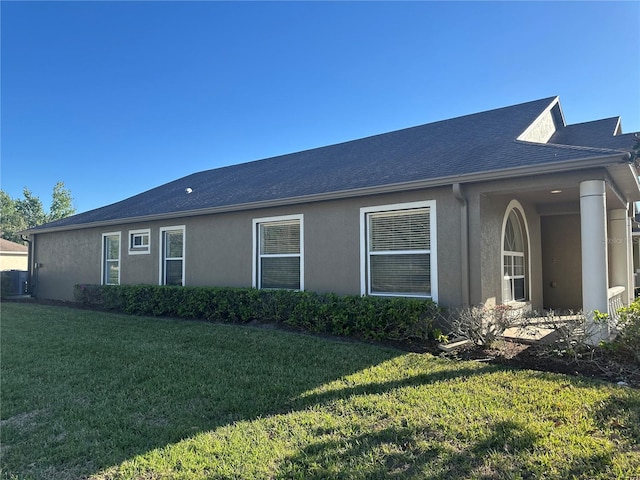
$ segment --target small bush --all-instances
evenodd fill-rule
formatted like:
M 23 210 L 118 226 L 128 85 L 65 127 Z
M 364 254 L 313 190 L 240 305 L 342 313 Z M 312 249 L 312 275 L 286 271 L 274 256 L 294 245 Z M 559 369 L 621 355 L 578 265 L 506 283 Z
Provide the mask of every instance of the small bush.
M 451 310 L 448 315 L 444 320 L 445 325 L 450 329 L 449 333 L 469 340 L 477 345 L 485 346 L 489 345 L 496 340 L 513 321 L 513 315 L 510 314 L 510 310 L 508 305 L 497 305 L 493 307 L 487 307 L 480 305 Z
M 433 301 L 420 299 L 347 296 L 283 290 L 261 290 L 246 288 L 153 286 L 149 285 L 122 285 L 118 286 L 76 285 L 74 289 L 76 301 L 87 306 L 137 315 L 164 316 L 236 323 L 258 322 L 284 325 L 313 332 L 344 336 L 354 336 L 370 340 L 388 340 L 402 342 L 419 342 L 435 338 L 434 320 L 440 313 L 440 309 Z
M 82 304 L 86 306 L 90 306 L 99 307 L 103 305 L 102 297 L 103 287 L 99 285 L 85 284 L 74 285 L 74 297 L 77 302 Z
M 618 351 L 622 354 L 634 359 L 636 363 L 640 364 L 640 299 L 637 299 L 627 307 L 623 307 L 618 311 L 619 317 L 617 326 L 618 334 L 611 344 L 614 350 Z

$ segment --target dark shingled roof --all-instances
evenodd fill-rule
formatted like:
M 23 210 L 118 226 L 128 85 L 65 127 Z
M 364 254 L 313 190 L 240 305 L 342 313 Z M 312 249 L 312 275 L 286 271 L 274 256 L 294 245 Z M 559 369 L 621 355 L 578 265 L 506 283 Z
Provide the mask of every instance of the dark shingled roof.
M 633 144 L 631 136 L 613 136 L 613 120 L 564 127 L 546 144 L 523 142 L 516 140 L 535 119 L 555 102 L 557 96 L 400 130 L 338 144 L 241 164 L 195 173 L 116 203 L 47 224 L 33 230 L 46 229 L 195 211 L 339 192 L 348 192 L 357 189 L 475 174 L 512 168 L 599 157 L 614 154 L 619 150 L 628 151 Z M 193 193 L 185 194 L 186 188 L 191 188 Z
M 630 146 L 634 146 L 635 134 L 615 135 L 620 123 L 619 117 L 613 117 L 611 118 L 566 126 L 559 128 L 549 141 L 549 143 L 566 145 L 628 150 Z

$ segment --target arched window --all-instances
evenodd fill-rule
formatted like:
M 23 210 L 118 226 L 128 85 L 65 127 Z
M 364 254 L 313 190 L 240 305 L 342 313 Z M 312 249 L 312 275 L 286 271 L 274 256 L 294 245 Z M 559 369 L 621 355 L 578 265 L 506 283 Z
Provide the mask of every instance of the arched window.
M 527 279 L 528 273 L 528 240 L 522 215 L 518 208 L 512 207 L 509 211 L 504 225 L 503 244 L 503 294 L 503 303 L 528 300 L 528 283 Z

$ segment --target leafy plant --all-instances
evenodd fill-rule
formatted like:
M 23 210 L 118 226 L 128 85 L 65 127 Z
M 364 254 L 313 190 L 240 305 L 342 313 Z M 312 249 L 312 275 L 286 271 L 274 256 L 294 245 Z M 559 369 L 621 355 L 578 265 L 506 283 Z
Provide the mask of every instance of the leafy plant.
M 157 286 L 147 285 L 83 285 L 75 285 L 74 292 L 76 301 L 87 306 L 135 315 L 144 315 L 199 319 L 232 323 L 247 323 L 253 321 L 284 325 L 313 332 L 344 336 L 354 336 L 369 340 L 389 340 L 403 342 L 420 342 L 433 339 L 442 333 L 434 331 L 434 319 L 438 317 L 440 310 L 434 301 L 421 299 L 342 296 L 331 293 L 324 294 L 285 290 L 259 290 L 248 288 Z
M 619 317 L 617 326 L 618 334 L 611 344 L 621 353 L 635 359 L 636 363 L 640 364 L 640 299 L 637 299 L 627 307 L 623 307 L 618 311 Z

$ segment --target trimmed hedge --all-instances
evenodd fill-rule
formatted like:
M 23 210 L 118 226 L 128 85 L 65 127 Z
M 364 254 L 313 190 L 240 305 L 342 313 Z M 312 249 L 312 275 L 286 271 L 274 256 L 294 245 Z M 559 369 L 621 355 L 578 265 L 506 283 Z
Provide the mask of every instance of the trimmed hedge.
M 93 285 L 81 284 L 74 287 L 75 300 L 86 306 L 136 315 L 155 316 L 164 316 L 234 323 L 246 323 L 254 321 L 262 323 L 281 324 L 314 332 L 345 336 L 353 336 L 371 340 L 389 340 L 403 342 L 419 342 L 438 337 L 439 332 L 433 324 L 441 310 L 434 301 L 421 299 L 348 296 L 284 290 L 261 290 L 250 288 L 153 286 L 149 285 Z

